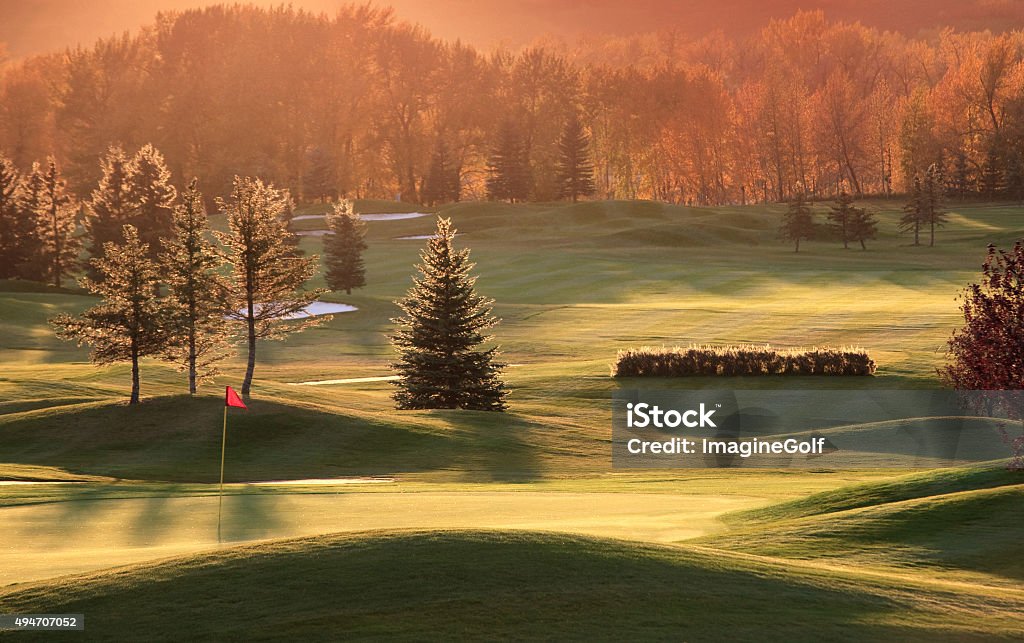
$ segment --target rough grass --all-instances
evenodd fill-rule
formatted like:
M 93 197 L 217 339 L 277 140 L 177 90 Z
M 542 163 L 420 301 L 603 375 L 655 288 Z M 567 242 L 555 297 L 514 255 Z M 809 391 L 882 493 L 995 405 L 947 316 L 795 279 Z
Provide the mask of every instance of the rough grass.
M 550 534 L 475 532 L 423 532 L 320 537 L 235 548 L 221 552 L 142 565 L 18 589 L 0 597 L 0 610 L 9 613 L 85 613 L 87 630 L 75 640 L 143 639 L 150 640 L 297 640 L 322 638 L 328 632 L 344 638 L 434 639 L 683 640 L 763 640 L 766 632 L 778 640 L 961 640 L 1024 635 L 1019 615 L 1024 606 L 1021 592 L 987 593 L 922 582 L 796 567 L 725 554 Z M 17 640 L 50 640 L 51 636 L 18 633 Z

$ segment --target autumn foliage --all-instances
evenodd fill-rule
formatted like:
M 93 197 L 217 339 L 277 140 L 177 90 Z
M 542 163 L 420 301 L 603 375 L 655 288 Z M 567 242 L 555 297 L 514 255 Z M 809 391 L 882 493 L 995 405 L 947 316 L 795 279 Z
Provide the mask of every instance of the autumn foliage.
M 774 349 L 770 346 L 741 345 L 737 346 L 691 346 L 687 348 L 652 348 L 648 347 L 620 351 L 612 371 L 615 377 L 741 376 L 788 375 L 823 375 L 856 376 L 873 375 L 876 365 L 864 350 L 849 348 L 815 348 L 807 351 Z

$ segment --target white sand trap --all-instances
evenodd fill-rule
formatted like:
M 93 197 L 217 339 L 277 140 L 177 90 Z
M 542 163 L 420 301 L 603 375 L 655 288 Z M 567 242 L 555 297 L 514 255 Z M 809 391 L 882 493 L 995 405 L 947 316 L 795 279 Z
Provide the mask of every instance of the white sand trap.
M 297 231 L 295 234 L 298 236 L 319 237 L 324 236 L 330 233 L 330 230 L 319 229 L 317 230 L 307 230 Z
M 82 480 L 70 480 L 48 481 L 15 480 L 0 480 L 0 485 L 39 485 L 62 484 L 79 484 L 87 481 Z
M 328 485 L 351 484 L 395 483 L 395 478 L 380 478 L 360 477 L 358 478 L 329 478 L 307 479 L 253 482 L 247 484 L 258 485 Z
M 304 215 L 294 216 L 292 220 L 294 221 L 320 219 L 325 217 L 325 214 L 316 214 L 312 215 Z
M 418 235 L 402 236 L 394 238 L 397 240 L 421 240 L 436 239 L 438 235 L 434 234 L 425 234 L 423 235 Z M 457 233 L 452 236 L 461 236 L 463 233 Z
M 386 221 L 412 219 L 434 215 L 431 213 L 409 212 L 411 213 L 387 213 L 361 214 L 360 217 L 365 221 Z
M 358 310 L 358 308 L 352 305 L 326 302 L 313 302 L 301 311 L 288 315 L 282 316 L 281 319 L 299 319 L 321 315 L 351 312 Z M 247 310 L 241 308 L 238 312 L 244 316 Z M 259 310 L 261 304 L 256 304 L 256 309 Z
M 378 376 L 374 377 L 365 377 L 357 378 L 337 379 L 310 381 L 295 383 L 290 383 L 294 385 L 317 386 L 326 385 L 345 384 L 358 383 L 375 382 L 394 381 L 399 379 L 399 376 Z

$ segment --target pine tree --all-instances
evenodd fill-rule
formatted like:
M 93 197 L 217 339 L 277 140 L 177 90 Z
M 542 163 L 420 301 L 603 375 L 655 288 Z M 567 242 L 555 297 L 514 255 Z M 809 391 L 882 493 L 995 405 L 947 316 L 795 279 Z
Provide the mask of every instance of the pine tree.
M 32 259 L 38 252 L 39 241 L 35 223 L 35 212 L 24 212 L 24 182 L 11 160 L 0 155 L 0 279 L 7 279 L 15 277 L 27 277 Z
M 458 202 L 461 196 L 461 182 L 460 171 L 456 160 L 450 152 L 444 137 L 439 135 L 436 141 L 427 175 L 425 179 L 422 194 L 424 203 L 428 205 L 450 202 Z
M 170 290 L 167 297 L 168 335 L 166 358 L 188 373 L 189 393 L 195 395 L 198 385 L 218 374 L 217 363 L 229 355 L 226 349 L 227 333 L 225 315 L 228 311 L 228 285 L 219 270 L 223 263 L 223 256 L 207 238 L 209 232 L 208 221 L 202 195 L 197 188 L 197 180 L 193 179 L 185 192 L 181 193 L 181 202 L 173 211 L 174 232 L 170 239 L 163 239 L 163 251 L 160 256 L 161 277 Z
M 82 242 L 75 234 L 78 209 L 66 191 L 66 183 L 62 178 L 54 157 L 47 157 L 46 169 L 41 176 L 42 197 L 41 202 L 42 209 L 37 214 L 37 220 L 42 220 L 44 232 L 41 236 L 43 252 L 46 260 L 48 275 L 54 286 L 61 288 L 64 277 L 75 271 Z
M 160 240 L 170 236 L 173 228 L 173 209 L 177 191 L 170 183 L 170 173 L 161 153 L 150 144 L 146 144 L 133 156 L 127 168 L 127 187 L 129 200 L 135 208 L 129 221 L 138 229 L 141 240 L 149 246 L 152 258 L 157 259 L 161 247 Z
M 280 242 L 289 234 L 280 218 L 289 200 L 287 193 L 257 179 L 235 177 L 230 199 L 218 201 L 220 211 L 226 215 L 230 232 L 214 234 L 226 248 L 231 271 L 230 282 L 238 301 L 230 318 L 245 325 L 247 344 L 247 367 L 241 394 L 249 396 L 256 360 L 257 339 L 283 339 L 289 334 L 329 320 L 330 316 L 311 317 L 305 311 L 306 307 L 320 297 L 324 290 L 303 291 L 302 286 L 316 271 L 319 261 L 317 256 L 299 256 L 289 244 Z
M 877 234 L 877 220 L 874 214 L 861 206 L 860 208 L 853 208 L 851 218 L 848 224 L 849 234 L 850 241 L 856 241 L 860 243 L 862 250 L 866 250 L 866 240 L 875 239 Z
M 133 226 L 124 225 L 122 243 L 108 242 L 103 258 L 93 260 L 97 271 L 102 275 L 102 282 L 83 278 L 80 284 L 91 293 L 102 297 L 101 303 L 87 310 L 80 316 L 61 315 L 50 321 L 56 330 L 58 337 L 91 346 L 90 360 L 96 365 L 105 365 L 126 361 L 131 361 L 132 383 L 130 404 L 138 404 L 140 390 L 139 359 L 146 356 L 158 355 L 165 349 L 164 312 L 154 290 L 159 279 L 157 266 L 149 257 L 149 251 Z
M 130 161 L 120 146 L 112 145 L 101 159 L 102 177 L 96 190 L 92 192 L 91 199 L 88 206 L 89 214 L 86 220 L 86 229 L 90 242 L 87 250 L 91 259 L 101 259 L 107 243 L 120 241 L 123 225 L 133 223 L 138 205 L 134 200 L 132 186 Z M 94 280 L 101 278 L 90 261 L 89 277 Z
M 45 203 L 46 189 L 43 171 L 38 162 L 33 162 L 30 172 L 23 177 L 19 208 L 22 217 L 32 222 L 34 249 L 25 266 L 25 278 L 35 281 L 46 281 L 49 277 L 52 265 L 51 254 L 54 245 L 52 241 L 52 229 Z
M 930 229 L 930 247 L 934 246 L 936 227 L 943 227 L 947 220 L 942 197 L 942 177 L 937 166 L 933 164 L 927 169 L 922 186 L 921 213 L 922 223 L 928 225 Z
M 855 210 L 859 209 L 853 205 L 855 199 L 847 190 L 844 184 L 840 189 L 837 199 L 836 205 L 832 206 L 827 216 L 829 223 L 829 228 L 835 237 L 841 240 L 845 249 L 847 249 L 849 241 L 853 240 L 852 234 L 853 230 L 853 223 L 856 216 Z
M 483 333 L 499 322 L 491 314 L 492 301 L 477 294 L 474 289 L 475 278 L 468 274 L 475 264 L 469 263 L 469 250 L 455 250 L 452 244 L 455 233 L 450 220 L 440 218 L 435 235 L 421 254 L 420 275 L 404 299 L 397 302 L 405 315 L 392 321 L 400 326 L 391 339 L 400 355 L 399 361 L 391 366 L 399 373 L 398 390 L 393 394 L 399 409 L 459 408 L 476 410 L 503 411 L 506 407 L 506 390 L 500 376 L 504 365 L 494 362 L 497 348 L 479 350 L 479 345 L 489 340 Z
M 915 176 L 912 183 L 911 190 L 909 195 L 910 199 L 903 207 L 903 214 L 899 222 L 899 228 L 900 232 L 913 231 L 914 237 L 914 246 L 920 245 L 920 229 L 924 219 L 924 210 L 925 206 L 923 192 L 922 181 L 920 176 Z
M 559 198 L 570 198 L 573 203 L 577 202 L 579 196 L 589 196 L 595 193 L 594 170 L 589 150 L 590 138 L 574 113 L 565 126 L 560 139 L 557 178 L 559 189 Z
M 337 194 L 337 172 L 335 168 L 335 160 L 332 154 L 325 148 L 321 146 L 312 146 L 307 150 L 305 155 L 306 171 L 303 177 L 304 198 L 311 198 L 326 202 L 326 198 Z
M 1000 194 L 1004 188 L 1004 180 L 1000 156 L 996 148 L 993 144 L 988 150 L 984 161 L 982 165 L 981 172 L 979 190 L 987 199 L 994 199 Z
M 529 197 L 530 169 L 522 139 L 517 127 L 510 119 L 505 119 L 499 128 L 497 145 L 492 151 L 488 164 L 487 193 L 491 200 L 507 200 L 512 203 L 525 200 Z
M 971 184 L 970 171 L 967 160 L 967 156 L 962 150 L 958 150 L 955 157 L 953 171 L 951 179 L 949 183 L 949 191 L 950 195 L 955 197 L 962 201 L 971 189 Z
M 326 270 L 325 278 L 329 287 L 336 291 L 343 290 L 350 295 L 352 289 L 365 286 L 365 269 L 362 253 L 367 247 L 365 240 L 365 224 L 354 210 L 352 202 L 346 199 L 334 205 L 333 210 L 326 219 L 331 232 L 324 237 L 324 246 Z
M 1024 199 L 1024 158 L 1022 158 L 1022 153 L 1019 147 L 1015 146 L 1008 156 L 1006 161 L 1005 188 L 1007 197 L 1019 203 Z
M 798 188 L 794 200 L 790 203 L 787 211 L 783 216 L 783 223 L 780 229 L 780 236 L 785 240 L 795 242 L 795 252 L 799 252 L 801 239 L 813 239 L 815 228 L 813 217 L 813 212 L 802 188 Z

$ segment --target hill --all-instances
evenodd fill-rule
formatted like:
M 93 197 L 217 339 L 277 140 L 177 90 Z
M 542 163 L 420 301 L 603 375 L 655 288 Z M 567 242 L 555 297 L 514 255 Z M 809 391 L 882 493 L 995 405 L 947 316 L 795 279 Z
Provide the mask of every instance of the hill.
M 555 638 L 570 640 L 647 639 L 756 640 L 767 631 L 784 640 L 862 639 L 955 640 L 1024 634 L 1020 620 L 1024 597 L 1019 591 L 1005 591 L 998 598 L 979 589 L 951 588 L 917 579 L 892 580 L 854 572 L 833 572 L 761 561 L 733 555 L 552 534 L 477 532 L 415 532 L 316 537 L 234 548 L 205 555 L 167 560 L 19 588 L 0 595 L 0 609 L 9 613 L 86 613 L 86 639 L 97 640 L 112 636 L 167 640 L 264 640 L 320 638 L 329 632 L 348 638 L 432 639 Z M 43 640 L 21 634 L 17 640 Z

